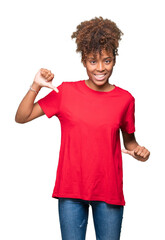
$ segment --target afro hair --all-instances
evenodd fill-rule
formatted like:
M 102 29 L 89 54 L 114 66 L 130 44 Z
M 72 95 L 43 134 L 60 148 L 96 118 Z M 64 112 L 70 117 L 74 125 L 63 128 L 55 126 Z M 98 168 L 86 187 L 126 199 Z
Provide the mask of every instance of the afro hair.
M 76 41 L 77 47 L 76 52 L 80 52 L 81 54 L 81 62 L 85 61 L 89 53 L 93 53 L 95 57 L 99 51 L 100 55 L 103 49 L 109 52 L 113 53 L 114 57 L 119 54 L 118 53 L 119 40 L 121 40 L 121 35 L 124 35 L 114 22 L 108 19 L 104 19 L 100 16 L 99 18 L 96 17 L 88 21 L 84 21 L 80 23 L 77 27 L 77 31 L 73 32 L 71 36 L 72 39 L 76 37 Z

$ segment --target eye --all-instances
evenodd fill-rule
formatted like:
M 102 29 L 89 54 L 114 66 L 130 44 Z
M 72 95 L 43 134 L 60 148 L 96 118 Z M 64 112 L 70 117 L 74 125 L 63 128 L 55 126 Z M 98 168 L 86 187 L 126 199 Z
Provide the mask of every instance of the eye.
M 93 64 L 97 61 L 92 60 L 94 61 L 90 61 L 91 64 Z
M 113 60 L 107 60 L 104 62 L 109 63 Z

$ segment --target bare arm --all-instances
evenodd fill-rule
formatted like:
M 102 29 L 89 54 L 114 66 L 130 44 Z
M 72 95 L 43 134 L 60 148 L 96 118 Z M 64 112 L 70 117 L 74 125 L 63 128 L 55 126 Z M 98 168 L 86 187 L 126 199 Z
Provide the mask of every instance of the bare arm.
M 124 147 L 128 150 L 132 150 L 139 145 L 136 140 L 135 137 L 134 133 L 129 134 L 126 132 L 122 131 L 123 141 Z
M 36 97 L 37 96 L 35 92 L 29 90 L 21 102 L 18 108 L 16 113 L 15 120 L 18 123 L 25 123 L 34 119 L 40 116 L 44 115 L 44 113 L 43 111 L 37 102 L 35 104 L 34 101 Z M 41 88 L 37 85 L 34 82 L 32 85 L 32 88 L 36 90 L 38 92 Z
M 126 132 L 122 131 L 123 140 L 124 146 L 126 149 L 127 150 L 123 149 L 122 152 L 127 153 L 134 157 L 136 159 L 141 161 L 145 161 L 148 160 L 149 156 L 150 156 L 150 152 L 143 146 L 141 146 L 137 143 L 134 133 L 129 134 Z
M 43 115 L 45 114 L 37 102 L 35 104 L 34 102 L 37 95 L 34 91 L 29 90 L 26 95 L 25 95 L 18 108 L 15 117 L 15 121 L 18 123 L 25 123 L 30 121 L 34 119 Z M 52 85 L 52 81 L 54 77 L 54 74 L 51 73 L 51 71 L 41 68 L 37 73 L 34 79 L 33 83 L 31 87 L 36 91 L 39 92 L 42 87 L 47 87 L 52 89 L 58 92 L 58 89 Z

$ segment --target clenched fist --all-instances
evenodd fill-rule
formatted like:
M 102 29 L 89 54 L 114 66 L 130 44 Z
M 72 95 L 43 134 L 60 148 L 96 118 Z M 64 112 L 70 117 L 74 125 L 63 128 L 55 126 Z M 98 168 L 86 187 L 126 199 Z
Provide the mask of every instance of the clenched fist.
M 150 155 L 150 153 L 148 149 L 147 149 L 143 146 L 138 145 L 136 148 L 131 151 L 124 149 L 122 149 L 122 152 L 130 155 L 136 159 L 143 162 L 147 161 Z
M 52 74 L 51 71 L 43 68 L 41 68 L 37 73 L 35 76 L 34 80 L 34 84 L 35 82 L 38 86 L 42 87 L 46 87 L 50 88 L 54 90 L 58 93 L 60 91 L 56 88 L 58 87 L 53 86 L 52 83 L 54 76 L 53 72 Z

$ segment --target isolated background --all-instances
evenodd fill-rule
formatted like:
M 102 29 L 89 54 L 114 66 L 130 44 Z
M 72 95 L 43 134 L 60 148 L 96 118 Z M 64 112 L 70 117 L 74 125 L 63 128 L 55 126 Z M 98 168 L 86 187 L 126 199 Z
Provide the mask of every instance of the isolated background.
M 0 223 L 1 227 L 0 238 L 4 240 L 15 239 L 20 240 L 35 239 L 46 240 L 61 239 L 60 227 L 58 216 L 58 200 L 51 197 L 55 181 L 60 143 L 60 121 L 55 117 L 49 119 L 44 116 L 26 124 L 19 124 L 15 122 L 15 114 L 19 104 L 31 85 L 38 70 L 43 67 L 51 70 L 55 75 L 53 83 L 57 86 L 63 81 L 75 81 L 87 79 L 87 75 L 85 69 L 81 63 L 80 54 L 75 53 L 76 47 L 75 41 L 70 36 L 80 22 L 101 16 L 110 19 L 115 22 L 124 34 L 120 43 L 116 65 L 109 82 L 127 90 L 135 97 L 136 105 L 135 109 L 136 139 L 139 144 L 149 149 L 151 153 L 150 159 L 144 163 L 136 160 L 128 155 L 122 153 L 123 159 L 125 207 L 122 227 L 121 240 L 128 240 L 165 239 L 164 226 L 164 217 L 165 213 L 164 206 L 165 197 L 164 190 L 164 160 L 164 124 L 165 120 L 164 113 L 164 65 L 165 43 L 164 24 L 165 20 L 163 2 L 159 0 L 155 1 L 144 0 L 134 1 L 129 0 L 79 1 L 55 1 L 51 0 L 15 1 L 1 1 L 0 8 L 0 30 L 1 34 L 0 43 L 1 78 L 0 95 L 1 122 L 0 127 L 1 136 L 0 167 Z M 91 240 L 95 239 L 95 235 L 91 208 L 90 208 L 86 239 Z M 49 93 L 51 89 L 42 89 L 38 95 L 37 100 Z M 122 137 L 121 142 L 123 148 Z

